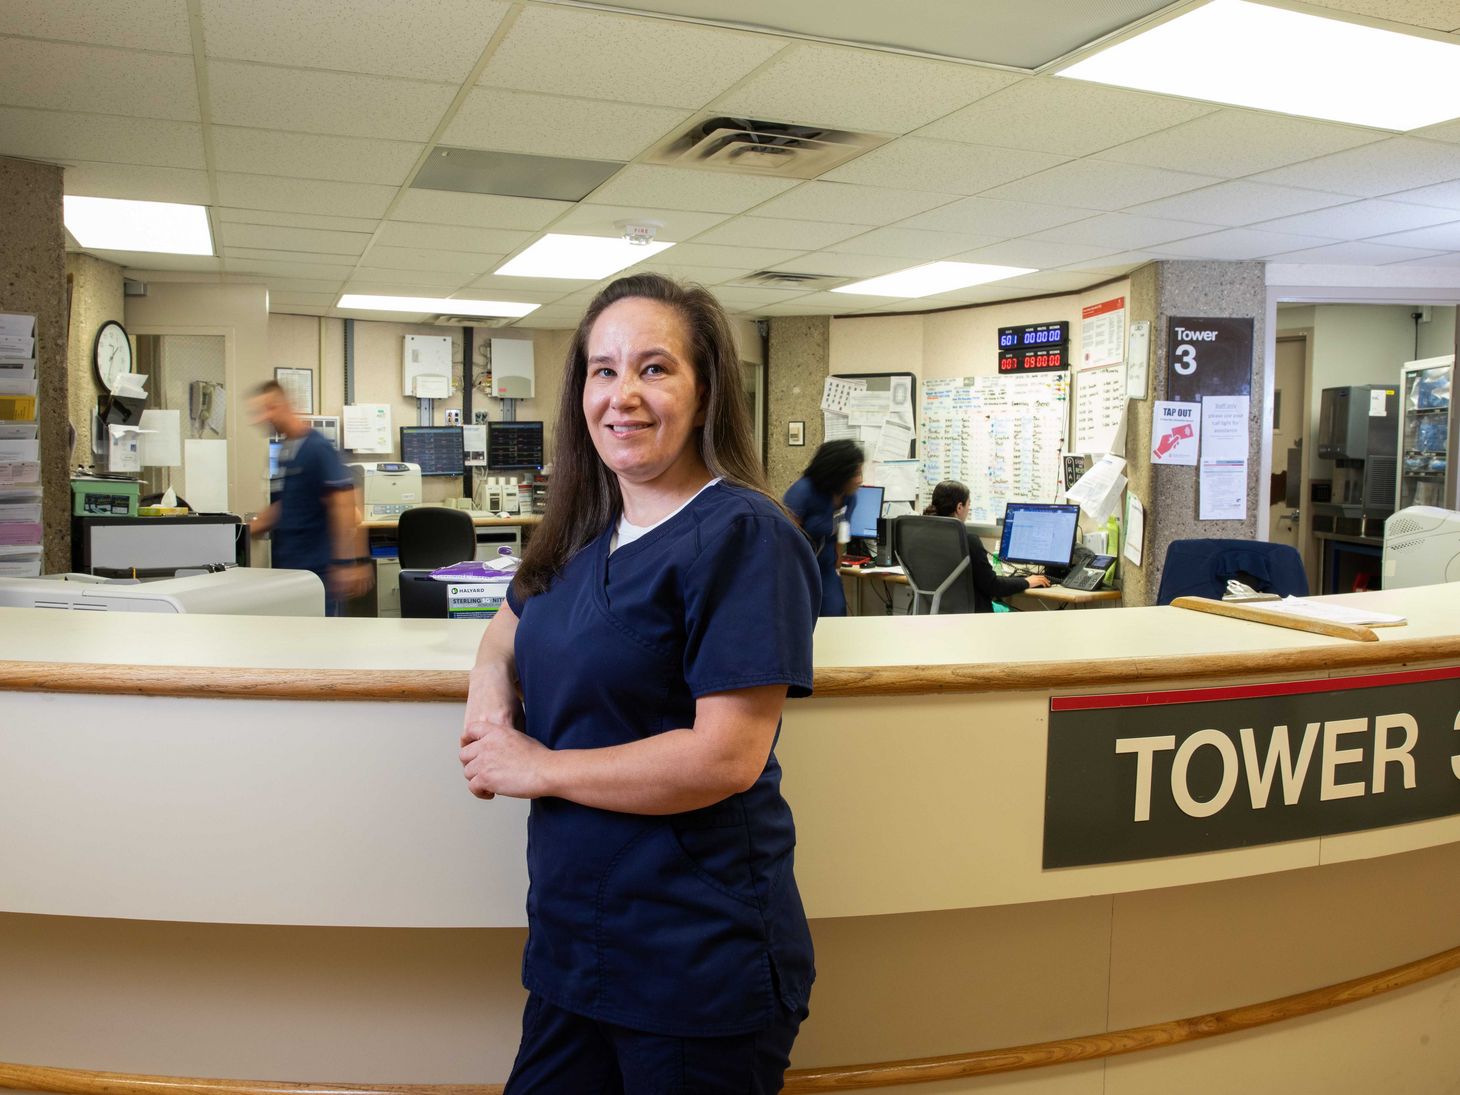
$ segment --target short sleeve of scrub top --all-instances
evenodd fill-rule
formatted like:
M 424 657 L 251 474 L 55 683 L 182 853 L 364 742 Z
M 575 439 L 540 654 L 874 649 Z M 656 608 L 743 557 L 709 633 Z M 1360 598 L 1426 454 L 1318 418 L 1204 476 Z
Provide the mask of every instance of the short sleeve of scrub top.
M 814 976 L 810 938 L 793 874 L 794 824 L 780 790 L 780 768 L 773 750 L 753 787 L 702 809 L 666 816 L 617 813 L 554 798 L 534 799 L 529 816 L 529 937 L 522 966 L 525 986 L 562 1009 L 639 1030 L 688 1038 L 747 1033 L 774 1021 L 777 1007 L 803 1008 Z M 528 734 L 554 749 L 611 747 L 695 724 L 696 700 L 713 692 L 783 684 L 791 695 L 807 695 L 812 687 L 811 638 L 821 591 L 815 560 L 804 536 L 767 497 L 723 482 L 707 489 L 670 520 L 610 554 L 609 529 L 568 561 L 547 590 L 523 601 L 515 591 L 508 598 L 519 619 L 514 648 Z

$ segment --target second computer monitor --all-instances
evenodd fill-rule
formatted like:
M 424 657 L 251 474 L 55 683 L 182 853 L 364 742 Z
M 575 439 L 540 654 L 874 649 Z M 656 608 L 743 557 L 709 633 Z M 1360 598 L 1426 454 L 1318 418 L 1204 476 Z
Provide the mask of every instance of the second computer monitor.
M 851 503 L 848 513 L 851 539 L 873 540 L 877 539 L 877 520 L 881 516 L 884 492 L 884 487 L 863 485 L 858 490 Z
M 999 557 L 1006 562 L 1060 568 L 1069 567 L 1078 524 L 1079 506 L 1069 504 L 1042 504 L 1009 502 L 1006 507 Z

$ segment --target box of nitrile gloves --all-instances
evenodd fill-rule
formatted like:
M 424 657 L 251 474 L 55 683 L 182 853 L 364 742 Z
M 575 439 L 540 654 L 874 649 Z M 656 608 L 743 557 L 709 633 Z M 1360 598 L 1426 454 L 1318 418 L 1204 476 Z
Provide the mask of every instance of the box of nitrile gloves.
M 454 619 L 490 619 L 504 603 L 511 578 L 472 582 L 448 582 L 447 617 Z

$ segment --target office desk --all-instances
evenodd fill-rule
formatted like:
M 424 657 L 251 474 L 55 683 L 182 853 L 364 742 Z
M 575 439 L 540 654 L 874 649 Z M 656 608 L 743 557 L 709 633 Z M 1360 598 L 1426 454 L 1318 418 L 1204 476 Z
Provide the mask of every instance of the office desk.
M 0 610 L 0 970 L 5 1056 L 12 1061 L 174 1076 L 480 1084 L 506 1077 L 521 1027 L 527 805 L 514 799 L 476 800 L 465 791 L 457 757 L 466 679 L 483 626 L 473 621 L 219 617 Z M 1137 704 L 1168 695 L 1460 666 L 1460 584 L 1339 596 L 1337 602 L 1408 617 L 1363 644 L 1160 606 L 1091 614 L 821 619 L 815 631 L 813 696 L 787 702 L 777 752 L 797 829 L 796 866 L 822 973 L 792 1063 L 801 1069 L 1011 1047 L 1167 1021 L 1299 993 L 1399 965 L 1460 944 L 1460 814 L 1338 834 L 1286 838 L 1281 775 L 1257 818 L 1262 844 L 1046 870 L 1041 862 L 1056 700 L 1115 692 Z M 1389 994 L 1255 1031 L 1045 1069 L 1032 1083 L 974 1084 L 979 1091 L 1148 1092 L 1218 1095 L 1280 1075 L 1288 1093 L 1449 1091 L 1460 1072 L 1460 971 Z M 1140 756 L 1121 753 L 1120 777 L 1077 798 L 1082 807 L 1133 788 Z M 1438 719 L 1417 715 L 1447 768 L 1458 692 Z M 1368 787 L 1372 766 L 1339 754 L 1327 777 L 1346 787 Z M 1155 733 L 1260 727 L 1199 713 Z M 1301 738 L 1302 716 L 1330 693 L 1298 687 L 1288 722 Z M 1152 787 L 1168 801 L 1174 750 L 1157 748 Z M 1327 746 L 1315 745 L 1303 795 L 1318 791 Z M 1243 775 L 1226 810 L 1250 810 Z M 1341 730 L 1343 749 L 1363 752 L 1368 736 Z M 1385 795 L 1407 794 L 1395 761 Z
M 897 566 L 888 567 L 841 566 L 838 573 L 844 578 L 853 578 L 852 615 L 859 616 L 863 615 L 863 592 L 868 581 L 879 580 L 885 584 L 893 584 L 908 585 L 908 580 L 902 568 Z M 891 614 L 889 601 L 887 605 L 887 614 Z
M 1081 607 L 1097 604 L 1105 604 L 1115 607 L 1121 603 L 1122 595 L 1121 590 L 1105 589 L 1090 591 L 1072 589 L 1058 585 L 1042 588 L 1031 588 L 1014 596 L 1019 597 L 1028 597 L 1040 602 L 1042 608 L 1048 610 L 1060 610 L 1070 607 Z
M 474 525 L 478 527 L 505 527 L 518 526 L 526 528 L 541 524 L 542 516 L 537 514 L 517 515 L 501 518 L 482 511 L 467 511 L 471 516 Z M 395 530 L 398 526 L 398 519 L 363 521 L 360 526 L 369 530 Z

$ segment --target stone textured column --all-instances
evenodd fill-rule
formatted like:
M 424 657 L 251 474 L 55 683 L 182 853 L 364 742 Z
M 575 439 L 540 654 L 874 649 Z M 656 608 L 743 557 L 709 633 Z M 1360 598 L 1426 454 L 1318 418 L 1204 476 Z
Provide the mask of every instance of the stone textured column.
M 820 404 L 825 379 L 829 370 L 830 317 L 822 316 L 780 317 L 770 320 L 769 359 L 766 365 L 767 394 L 769 409 L 767 456 L 767 473 L 772 492 L 779 496 L 796 480 L 823 438 L 823 425 Z M 788 424 L 791 420 L 805 422 L 805 446 L 788 445 Z
M 70 569 L 70 519 L 68 402 L 65 243 L 62 213 L 62 169 L 58 166 L 0 157 L 0 311 L 36 315 L 38 409 L 44 532 L 43 573 Z
M 1188 538 L 1255 539 L 1258 507 L 1266 504 L 1266 486 L 1258 484 L 1263 400 L 1263 347 L 1265 339 L 1266 286 L 1263 262 L 1172 261 L 1150 264 L 1132 273 L 1128 322 L 1151 322 L 1151 354 L 1148 400 L 1130 402 L 1126 449 L 1131 490 L 1146 507 L 1142 566 L 1121 563 L 1126 606 L 1155 604 L 1167 549 L 1173 540 Z M 1198 467 L 1151 466 L 1151 402 L 1167 398 L 1167 321 L 1171 316 L 1252 318 L 1254 322 L 1249 420 L 1247 517 L 1242 521 L 1198 521 Z
M 92 357 L 96 335 L 106 321 L 124 322 L 124 296 L 122 267 L 83 253 L 70 253 L 65 256 L 65 267 L 70 286 L 69 345 L 67 366 L 69 377 L 69 417 L 77 438 L 71 464 L 92 463 L 93 419 L 98 399 L 105 393 L 97 377 Z

